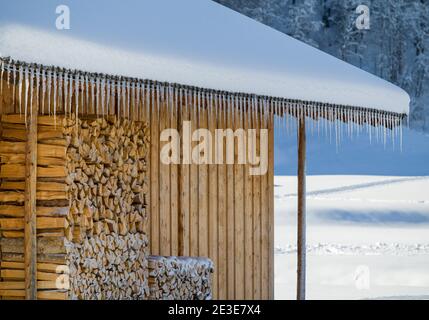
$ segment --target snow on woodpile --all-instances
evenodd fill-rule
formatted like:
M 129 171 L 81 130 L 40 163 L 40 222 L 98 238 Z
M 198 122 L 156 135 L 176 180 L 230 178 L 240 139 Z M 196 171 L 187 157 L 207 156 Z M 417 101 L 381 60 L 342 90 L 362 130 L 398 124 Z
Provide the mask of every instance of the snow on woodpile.
M 149 287 L 150 292 L 149 299 L 154 300 L 212 300 L 212 289 L 211 276 L 214 271 L 214 263 L 209 259 L 204 257 L 164 256 L 152 256 L 148 256 L 149 276 Z
M 100 0 L 79 3 L 79 6 L 71 6 L 71 30 L 55 30 L 55 2 L 50 0 L 41 4 L 26 0 L 19 3 L 9 2 L 3 5 L 0 32 L 0 55 L 20 60 L 74 69 L 172 82 L 220 90 L 234 91 L 335 104 L 351 105 L 408 114 L 409 108 L 409 95 L 401 89 L 383 80 L 222 6 L 208 0 L 188 0 L 182 1 L 166 0 L 133 2 L 127 5 L 117 2 L 109 2 L 109 6 Z

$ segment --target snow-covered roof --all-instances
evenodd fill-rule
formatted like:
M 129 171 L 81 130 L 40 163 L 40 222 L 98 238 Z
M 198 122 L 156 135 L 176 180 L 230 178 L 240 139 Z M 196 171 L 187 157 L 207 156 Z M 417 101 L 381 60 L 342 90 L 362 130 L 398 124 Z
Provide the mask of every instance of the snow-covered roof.
M 57 30 L 55 26 L 57 0 L 38 1 L 22 0 L 5 2 L 0 13 L 0 55 L 24 61 L 75 69 L 171 82 L 214 89 L 232 91 L 377 109 L 399 113 L 409 113 L 409 94 L 396 86 L 249 18 L 209 0 L 150 0 L 122 2 L 101 0 L 81 1 L 61 1 L 70 7 L 71 30 Z

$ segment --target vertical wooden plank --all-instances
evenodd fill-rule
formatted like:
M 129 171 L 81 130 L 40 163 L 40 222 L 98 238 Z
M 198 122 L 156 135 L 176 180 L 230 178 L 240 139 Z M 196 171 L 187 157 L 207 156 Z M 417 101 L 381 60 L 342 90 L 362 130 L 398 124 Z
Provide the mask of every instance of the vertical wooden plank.
M 160 189 L 159 196 L 160 218 L 160 255 L 170 255 L 171 249 L 171 244 L 170 203 L 170 164 L 165 164 L 160 161 L 160 170 L 159 175 Z M 165 95 L 161 93 L 160 127 L 160 135 L 164 129 L 169 129 L 170 121 L 171 103 L 170 98 L 167 87 L 166 90 Z M 168 143 L 160 141 L 160 151 L 164 145 Z
M 261 176 L 261 257 L 262 261 L 261 272 L 261 284 L 262 282 L 261 298 L 265 300 L 269 298 L 269 254 L 270 256 L 269 247 L 269 223 L 268 219 L 269 215 L 269 205 L 268 174 L 264 174 L 266 175 Z M 260 125 L 262 129 L 267 129 L 267 123 L 264 115 L 261 111 L 260 117 L 262 117 Z
M 150 110 L 150 116 L 151 134 L 150 163 L 151 167 L 150 174 L 150 183 L 151 187 L 150 190 L 151 194 L 150 209 L 151 236 L 150 240 L 151 250 L 151 254 L 158 255 L 160 254 L 160 241 L 159 237 L 160 233 L 159 226 L 160 225 L 159 218 L 159 146 L 159 118 L 154 95 L 149 96 L 150 90 L 146 89 L 146 99 L 145 103 Z
M 243 123 L 246 135 L 247 145 L 244 150 L 245 154 L 246 164 L 244 167 L 244 239 L 244 264 L 245 268 L 244 272 L 245 280 L 245 299 L 252 300 L 254 296 L 253 287 L 254 268 L 253 257 L 253 183 L 253 179 L 249 172 L 250 168 L 249 162 L 248 151 L 253 151 L 255 147 L 255 141 L 248 139 L 248 130 L 251 129 L 250 119 L 245 114 L 243 117 Z
M 198 191 L 199 201 L 198 199 L 199 204 L 198 208 L 199 218 L 199 231 L 198 229 L 199 237 L 199 256 L 206 257 L 208 256 L 208 193 L 208 164 L 198 164 L 199 187 Z M 203 104 L 199 107 L 199 128 L 208 129 L 207 118 L 207 110 L 204 101 L 204 96 L 199 103 Z
M 245 220 L 244 211 L 244 165 L 238 163 L 238 156 L 239 148 L 241 148 L 241 152 L 246 152 L 239 143 L 239 139 L 236 139 L 235 148 L 234 178 L 235 194 L 234 204 L 235 232 L 235 292 L 235 299 L 244 299 L 245 266 L 244 255 L 244 218 Z M 241 126 L 238 120 L 239 113 L 235 112 L 236 108 L 234 106 L 234 130 L 240 129 Z
M 223 156 L 223 162 L 217 165 L 218 171 L 218 243 L 218 264 L 214 267 L 217 268 L 218 280 L 218 299 L 223 300 L 227 298 L 227 258 L 228 254 L 227 239 L 227 167 L 225 163 L 225 146 L 223 142 L 218 147 L 218 152 L 222 152 Z M 224 129 L 226 125 L 224 119 L 223 114 L 218 114 L 218 128 Z M 219 99 L 217 103 L 221 103 Z
M 261 206 L 261 180 L 262 180 L 260 175 L 254 175 L 253 178 L 253 236 L 254 234 L 253 243 L 253 252 L 254 274 L 254 280 L 253 287 L 254 291 L 253 298 L 256 299 L 261 299 L 261 288 L 262 284 L 261 269 Z M 253 118 L 253 127 L 257 130 L 256 149 L 256 155 L 260 155 L 260 128 L 258 122 Z
M 190 167 L 190 203 L 191 207 L 190 222 L 190 254 L 193 256 L 198 256 L 199 252 L 198 251 L 199 211 L 198 198 L 199 200 L 199 190 L 198 183 L 199 185 L 198 172 L 198 165 L 192 163 Z M 191 119 L 191 132 L 193 132 L 197 129 L 198 125 L 198 121 L 197 102 L 194 95 L 192 94 L 191 101 L 192 99 L 190 111 Z
M 303 117 L 297 121 L 299 121 L 298 139 L 298 199 L 297 207 L 298 205 L 297 230 L 297 296 L 297 300 L 305 300 L 306 265 L 306 138 L 305 117 Z
M 152 143 L 150 139 L 148 153 L 146 157 L 146 163 L 148 170 L 146 179 L 149 186 L 147 196 L 147 205 L 146 209 L 148 213 L 144 231 L 149 239 L 149 251 L 151 248 L 151 244 L 152 240 L 151 233 L 151 226 L 152 216 L 151 212 L 152 202 L 152 194 L 151 175 L 152 177 L 151 168 L 151 145 Z M 137 116 L 138 121 L 142 121 L 148 125 L 149 131 L 149 138 L 151 138 L 152 130 L 151 119 L 150 112 L 145 112 L 144 100 L 141 100 L 138 107 Z M 82 107 L 82 113 L 85 113 L 85 107 L 84 109 L 85 102 L 85 98 Z M 109 112 L 110 116 L 113 108 L 110 107 Z M 85 91 L 82 86 L 82 96 Z M 112 103 L 112 97 L 110 97 L 110 103 Z
M 209 217 L 209 256 L 212 260 L 215 267 L 215 271 L 212 278 L 213 282 L 213 295 L 214 299 L 218 299 L 218 242 L 218 224 L 219 220 L 218 215 L 218 171 L 217 173 L 218 167 L 214 162 L 215 147 L 214 145 L 215 141 L 213 140 L 212 142 L 210 159 L 212 164 L 208 167 L 209 175 L 208 179 L 209 183 L 208 191 L 209 201 L 208 213 Z M 210 132 L 214 140 L 215 134 L 215 130 L 217 125 L 215 115 L 212 108 L 210 108 L 214 102 L 212 101 L 210 96 L 208 112 L 209 116 L 208 122 Z
M 37 270 L 37 245 L 36 222 L 36 196 L 37 174 L 37 138 L 38 102 L 34 97 L 32 105 L 31 103 L 29 109 L 27 137 L 26 152 L 26 170 L 25 193 L 25 216 L 24 239 L 25 286 L 25 296 L 27 300 L 37 300 L 37 280 L 36 276 Z M 34 91 L 32 87 L 30 90 Z
M 235 230 L 234 207 L 235 192 L 234 175 L 234 165 L 228 163 L 227 168 L 227 299 L 231 300 L 235 299 L 235 265 L 236 267 L 235 258 L 235 237 L 236 235 Z M 226 113 L 227 121 L 226 129 L 232 129 L 232 123 L 231 114 L 228 110 L 227 106 L 224 106 L 224 112 Z
M 269 294 L 268 299 L 274 299 L 274 121 L 273 114 L 270 114 L 269 132 L 268 141 L 268 190 L 269 204 L 268 217 L 269 249 L 268 247 L 269 263 L 268 271 L 269 273 Z
M 184 150 L 182 146 L 180 147 L 181 153 L 182 165 L 179 166 L 179 199 L 180 204 L 179 223 L 179 255 L 184 256 L 189 256 L 190 254 L 189 248 L 190 212 L 190 163 L 183 163 L 185 158 L 187 162 L 191 159 L 190 157 L 189 150 Z M 189 105 L 184 103 L 188 101 L 188 97 L 183 97 L 179 115 L 179 122 L 178 126 L 180 129 L 180 134 L 183 139 L 189 139 L 188 135 L 192 133 L 183 127 L 184 121 L 189 121 Z
M 170 218 L 171 248 L 170 255 L 177 256 L 178 254 L 178 215 L 179 209 L 178 184 L 179 177 L 178 174 L 178 164 L 170 164 Z M 177 130 L 177 123 L 178 101 L 178 95 L 174 94 L 173 90 L 172 105 L 172 109 L 170 113 L 170 128 L 176 130 Z M 177 141 L 175 147 L 178 151 L 180 147 L 180 141 Z

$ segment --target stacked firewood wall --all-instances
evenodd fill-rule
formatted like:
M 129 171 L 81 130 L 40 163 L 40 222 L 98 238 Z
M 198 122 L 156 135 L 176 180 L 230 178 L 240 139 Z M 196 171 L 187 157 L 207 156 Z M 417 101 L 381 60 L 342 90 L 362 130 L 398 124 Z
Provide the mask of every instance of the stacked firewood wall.
M 66 124 L 64 132 L 68 146 L 67 155 L 67 177 L 68 191 L 71 200 L 69 213 L 67 220 L 69 227 L 67 231 L 67 248 L 70 271 L 71 298 L 86 299 L 143 299 L 148 296 L 147 254 L 148 240 L 145 231 L 148 182 L 146 158 L 148 151 L 148 128 L 145 124 L 123 120 L 99 118 L 95 120 L 79 120 L 78 124 L 71 120 Z
M 212 299 L 212 293 L 211 278 L 214 268 L 211 259 L 199 257 L 149 256 L 149 271 L 150 299 L 157 300 L 208 300 Z
M 45 117 L 40 117 L 38 126 L 37 185 L 36 195 L 37 205 L 37 295 L 38 299 L 68 299 L 68 273 L 66 249 L 64 245 L 65 236 L 68 226 L 67 215 L 69 211 L 69 203 L 66 180 L 67 174 L 65 165 L 67 150 L 67 145 L 63 135 L 63 128 L 61 124 L 61 119 L 57 119 L 57 126 L 53 118 Z M 24 212 L 26 144 L 27 129 L 24 116 L 16 115 L 3 115 L 1 119 L 1 129 L 0 154 L 1 158 L 0 179 L 0 195 L 1 269 L 0 295 L 2 299 L 21 299 L 25 298 L 24 259 Z
M 37 192 L 37 277 L 38 299 L 142 299 L 148 296 L 147 237 L 145 233 L 147 191 L 146 160 L 149 134 L 146 124 L 114 119 L 79 120 L 39 116 L 38 123 Z M 1 260 L 0 297 L 4 299 L 17 299 L 25 297 L 24 284 L 24 209 L 26 128 L 24 118 L 18 115 L 2 115 L 2 139 L 0 143 L 1 168 L 0 201 Z

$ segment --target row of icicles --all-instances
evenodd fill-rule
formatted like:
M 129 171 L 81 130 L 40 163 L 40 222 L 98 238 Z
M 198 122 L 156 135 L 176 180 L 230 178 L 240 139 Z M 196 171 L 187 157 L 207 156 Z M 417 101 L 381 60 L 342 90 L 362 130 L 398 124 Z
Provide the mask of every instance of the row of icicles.
M 60 114 L 77 116 L 79 114 L 94 114 L 98 116 L 114 115 L 139 121 L 160 116 L 161 106 L 165 105 L 169 114 L 179 115 L 178 110 L 201 123 L 201 115 L 207 114 L 208 124 L 214 116 L 217 121 L 222 121 L 229 126 L 236 128 L 243 127 L 245 121 L 251 126 L 257 123 L 259 127 L 266 127 L 272 118 L 277 129 L 295 133 L 294 128 L 301 119 L 306 119 L 310 132 L 335 138 L 336 144 L 339 145 L 344 134 L 352 138 L 366 132 L 370 140 L 382 141 L 385 145 L 389 138 L 394 146 L 398 139 L 402 150 L 402 129 L 403 115 L 370 109 L 295 100 L 213 90 L 154 81 L 76 71 L 19 62 L 9 59 L 0 58 L 0 79 L 6 79 L 7 87 L 12 89 L 14 112 L 32 116 L 29 107 L 33 105 L 33 101 L 38 101 L 39 114 L 55 115 Z M 3 95 L 4 81 L 0 81 L 0 94 Z

